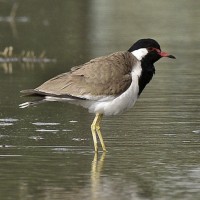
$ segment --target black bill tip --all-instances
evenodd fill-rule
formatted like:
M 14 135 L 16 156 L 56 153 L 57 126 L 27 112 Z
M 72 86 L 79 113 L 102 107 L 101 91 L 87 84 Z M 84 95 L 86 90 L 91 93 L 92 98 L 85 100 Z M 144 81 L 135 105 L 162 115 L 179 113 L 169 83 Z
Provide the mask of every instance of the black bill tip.
M 176 57 L 172 55 L 168 55 L 167 57 L 172 59 L 176 59 Z

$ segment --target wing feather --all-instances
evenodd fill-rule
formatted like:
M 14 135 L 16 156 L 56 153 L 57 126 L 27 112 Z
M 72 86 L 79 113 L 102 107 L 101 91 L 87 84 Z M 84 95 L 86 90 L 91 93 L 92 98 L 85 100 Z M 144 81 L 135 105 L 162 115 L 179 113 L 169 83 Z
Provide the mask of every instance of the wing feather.
M 57 76 L 49 80 L 34 90 L 37 92 L 43 92 L 43 93 L 55 96 L 72 96 L 81 98 L 87 96 L 88 99 L 93 96 L 118 96 L 130 86 L 132 80 L 131 75 L 132 67 L 136 61 L 136 59 L 131 53 L 127 52 L 117 52 L 107 56 L 97 58 L 90 61 L 82 65 L 72 68 L 70 72 L 64 73 Z

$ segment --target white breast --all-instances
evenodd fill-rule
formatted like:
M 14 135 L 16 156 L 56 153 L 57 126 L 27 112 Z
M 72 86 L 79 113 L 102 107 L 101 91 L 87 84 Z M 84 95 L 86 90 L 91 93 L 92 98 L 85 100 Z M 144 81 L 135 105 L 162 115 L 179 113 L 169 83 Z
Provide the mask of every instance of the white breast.
M 138 62 L 134 67 L 131 73 L 132 78 L 132 82 L 130 86 L 126 91 L 116 98 L 113 97 L 113 98 L 106 101 L 102 100 L 104 99 L 97 101 L 93 102 L 85 102 L 85 106 L 82 103 L 82 106 L 86 107 L 89 109 L 89 112 L 96 113 L 101 113 L 105 115 L 115 115 L 124 111 L 132 107 L 135 103 L 138 97 L 139 88 L 138 81 L 139 76 L 140 78 L 141 72 L 141 64 L 139 60 Z M 105 96 L 104 98 L 106 100 Z

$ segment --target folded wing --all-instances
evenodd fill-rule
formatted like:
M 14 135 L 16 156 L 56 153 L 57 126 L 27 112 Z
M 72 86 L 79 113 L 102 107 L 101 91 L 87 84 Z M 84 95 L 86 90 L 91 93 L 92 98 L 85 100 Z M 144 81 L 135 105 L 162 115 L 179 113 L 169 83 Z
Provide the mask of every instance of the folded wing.
M 49 80 L 37 88 L 33 90 L 29 90 L 32 96 L 34 94 L 45 96 L 70 97 L 69 96 L 76 98 L 88 99 L 92 100 L 93 99 L 97 100 L 103 96 L 118 96 L 124 92 L 130 85 L 132 80 L 131 77 L 131 73 L 132 67 L 136 61 L 135 57 L 131 53 L 127 52 L 117 52 L 107 56 L 97 58 L 90 61 L 82 65 L 72 68 L 70 72 L 64 73 L 57 76 Z

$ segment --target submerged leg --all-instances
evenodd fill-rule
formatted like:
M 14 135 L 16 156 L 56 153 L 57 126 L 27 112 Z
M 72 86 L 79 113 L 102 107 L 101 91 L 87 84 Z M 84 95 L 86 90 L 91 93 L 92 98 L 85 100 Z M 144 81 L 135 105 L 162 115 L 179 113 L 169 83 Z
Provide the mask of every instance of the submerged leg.
M 95 152 L 97 152 L 98 151 L 97 140 L 96 134 L 98 134 L 99 139 L 102 147 L 103 151 L 106 151 L 106 149 L 103 139 L 100 129 L 100 123 L 103 116 L 103 114 L 101 114 L 97 113 L 95 117 L 91 126 L 91 128 L 93 139 Z

